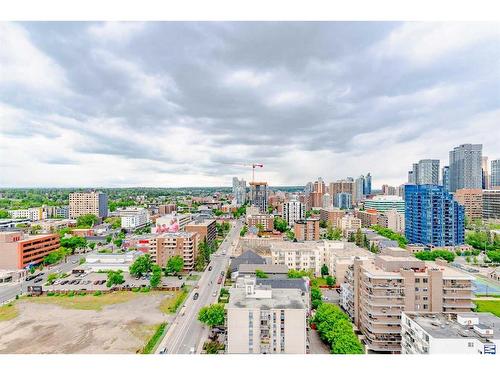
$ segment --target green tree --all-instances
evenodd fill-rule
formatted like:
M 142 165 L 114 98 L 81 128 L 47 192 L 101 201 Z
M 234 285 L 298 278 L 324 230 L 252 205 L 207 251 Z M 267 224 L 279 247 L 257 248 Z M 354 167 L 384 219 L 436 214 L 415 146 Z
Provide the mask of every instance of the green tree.
M 362 247 L 363 245 L 363 235 L 360 228 L 358 228 L 355 235 L 355 243 L 357 246 Z
M 225 320 L 225 315 L 224 304 L 217 303 L 201 308 L 198 315 L 198 320 L 203 323 L 211 327 L 223 325 Z
M 257 278 L 268 278 L 268 276 L 264 271 L 257 269 L 256 268 L 255 273 Z
M 182 270 L 184 266 L 184 262 L 182 257 L 177 255 L 172 257 L 168 259 L 166 269 L 166 273 L 169 274 L 175 274 L 181 271 L 183 271 Z
M 274 229 L 282 233 L 286 232 L 288 227 L 288 225 L 286 221 L 282 218 L 278 216 L 275 216 L 274 221 Z
M 57 273 L 49 273 L 47 277 L 47 281 L 49 284 L 53 284 L 55 281 L 59 276 Z
M 317 309 L 322 303 L 322 294 L 319 288 L 317 287 L 312 287 L 311 290 L 311 306 L 313 309 Z
M 60 243 L 61 247 L 68 249 L 71 253 L 75 253 L 76 249 L 84 249 L 86 248 L 88 243 L 86 239 L 82 237 L 74 236 L 70 237 L 64 237 L 60 239 Z
M 333 277 L 329 275 L 326 278 L 326 282 L 329 287 L 333 287 L 335 284 L 336 279 Z
M 89 244 L 88 242 L 88 247 L 92 250 L 94 250 L 96 245 L 96 243 L 94 242 L 90 242 Z
M 99 218 L 95 215 L 91 214 L 86 214 L 77 218 L 77 227 L 80 228 L 91 228 L 96 224 L 99 222 Z
M 240 236 L 243 237 L 245 236 L 248 231 L 248 229 L 247 225 L 244 225 L 240 232 Z
M 286 233 L 286 237 L 290 240 L 292 241 L 295 240 L 295 236 L 294 232 L 290 231 L 292 230 L 287 230 Z
M 348 242 L 355 242 L 355 237 L 353 232 L 350 232 L 348 238 Z
M 327 222 L 324 220 L 320 220 L 320 224 L 319 222 L 320 228 L 327 228 L 328 226 Z
M 150 286 L 153 288 L 157 287 L 160 284 L 161 280 L 162 272 L 161 267 L 157 266 L 159 265 L 154 264 L 152 267 L 152 274 L 150 278 Z
M 10 218 L 10 213 L 9 215 L 8 211 L 4 210 L 0 210 L 0 219 L 5 219 Z
M 288 272 L 288 278 L 301 278 L 305 276 L 312 278 L 312 272 L 310 271 L 300 270 L 290 269 Z
M 329 240 L 340 240 L 342 236 L 342 231 L 338 228 L 332 228 L 332 226 L 328 226 L 326 237 Z
M 118 238 L 114 240 L 113 243 L 114 243 L 116 247 L 120 248 L 122 246 L 123 242 L 124 241 L 120 238 Z
M 131 275 L 136 277 L 140 277 L 147 274 L 152 271 L 153 263 L 149 254 L 146 254 L 139 257 L 133 262 L 129 268 L 129 271 Z
M 321 276 L 324 277 L 329 274 L 328 266 L 325 264 L 323 264 L 321 268 Z
M 111 287 L 114 285 L 119 285 L 124 283 L 125 282 L 124 277 L 121 270 L 117 270 L 119 271 L 109 271 L 107 274 L 107 284 L 106 282 L 107 287 Z
M 450 251 L 444 250 L 435 250 L 431 251 L 423 251 L 415 253 L 415 257 L 421 260 L 431 260 L 433 261 L 439 258 L 446 260 L 449 263 L 453 262 L 453 261 L 455 257 L 455 253 Z

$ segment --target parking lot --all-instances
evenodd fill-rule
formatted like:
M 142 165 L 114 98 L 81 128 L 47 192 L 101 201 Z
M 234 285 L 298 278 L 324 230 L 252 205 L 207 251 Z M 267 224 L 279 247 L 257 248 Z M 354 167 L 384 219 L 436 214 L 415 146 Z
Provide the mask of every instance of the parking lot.
M 76 274 L 72 274 L 64 278 L 57 279 L 52 285 L 43 285 L 43 291 L 106 291 L 112 288 L 106 287 L 107 273 L 84 273 L 80 275 Z M 123 274 L 125 281 L 123 284 L 113 287 L 124 288 L 134 288 L 149 287 L 149 281 L 146 277 L 136 278 L 127 273 Z M 185 276 L 181 280 L 177 277 L 163 277 L 159 286 L 167 289 L 174 290 L 181 288 L 185 281 Z

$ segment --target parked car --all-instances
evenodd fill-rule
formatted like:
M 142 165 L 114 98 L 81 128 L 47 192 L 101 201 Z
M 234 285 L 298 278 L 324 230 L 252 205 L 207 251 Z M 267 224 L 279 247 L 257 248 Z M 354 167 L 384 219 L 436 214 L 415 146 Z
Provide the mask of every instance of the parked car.
M 217 297 L 217 291 L 214 291 L 212 295 L 213 297 Z
M 193 300 L 197 300 L 199 296 L 199 293 L 196 292 L 193 296 Z
M 180 274 L 178 277 L 179 280 L 182 280 L 183 278 Z
M 209 266 L 208 269 L 208 271 L 211 271 L 212 270 L 212 266 Z

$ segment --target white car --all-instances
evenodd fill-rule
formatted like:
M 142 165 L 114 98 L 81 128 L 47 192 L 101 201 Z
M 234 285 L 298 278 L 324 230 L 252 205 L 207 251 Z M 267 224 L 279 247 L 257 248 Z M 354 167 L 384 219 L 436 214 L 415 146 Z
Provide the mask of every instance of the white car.
M 195 347 L 191 347 L 190 350 L 189 354 L 190 353 L 191 354 L 195 354 L 196 350 L 195 351 Z
M 217 297 L 217 291 L 213 292 L 212 296 L 215 297 Z

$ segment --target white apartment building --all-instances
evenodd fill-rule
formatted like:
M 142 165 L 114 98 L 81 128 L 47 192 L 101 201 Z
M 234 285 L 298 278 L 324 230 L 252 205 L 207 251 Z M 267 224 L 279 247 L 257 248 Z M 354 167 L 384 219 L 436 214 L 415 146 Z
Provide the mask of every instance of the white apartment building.
M 350 214 L 343 216 L 342 218 L 338 218 L 338 222 L 337 227 L 341 229 L 344 237 L 347 237 L 350 233 L 355 232 L 359 229 L 361 229 L 362 224 L 361 219 L 357 218 Z
M 156 219 L 156 230 L 158 227 L 162 228 L 158 231 L 160 232 L 164 231 L 162 230 L 175 232 L 176 231 L 184 231 L 187 224 L 191 222 L 192 218 L 191 214 L 178 214 L 174 211 L 172 214 L 168 214 L 160 217 L 161 218 Z M 156 232 L 154 227 L 152 232 Z
M 146 208 L 136 207 L 129 207 L 123 209 L 117 210 L 118 214 L 121 218 L 121 227 L 128 230 L 132 230 L 140 228 L 145 226 L 150 223 L 149 213 Z
M 293 227 L 295 222 L 295 221 L 304 220 L 305 218 L 305 205 L 297 200 L 291 200 L 291 201 L 284 203 L 283 206 L 282 218 L 287 222 L 289 227 Z
M 500 343 L 500 318 L 490 313 L 460 313 L 456 315 L 436 313 L 403 312 L 401 320 L 401 344 L 402 354 L 496 354 Z
M 239 285 L 230 289 L 230 298 L 225 307 L 227 312 L 227 338 L 226 353 L 231 354 L 306 354 L 308 345 L 307 332 L 307 308 L 303 298 L 301 290 L 297 289 L 274 289 L 267 285 L 256 286 L 255 278 L 241 278 Z
M 392 209 L 387 211 L 380 215 L 382 216 L 384 221 L 385 227 L 394 231 L 395 232 L 400 233 L 404 233 L 405 229 L 405 218 L 404 214 L 401 213 L 394 209 Z
M 35 207 L 37 208 L 33 208 L 14 210 L 8 210 L 8 212 L 12 219 L 27 219 L 32 221 L 36 221 L 46 219 L 47 217 L 47 213 L 43 211 L 42 207 Z

